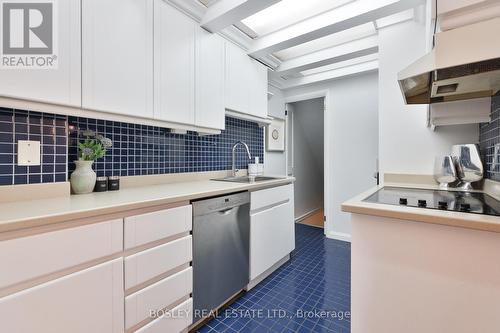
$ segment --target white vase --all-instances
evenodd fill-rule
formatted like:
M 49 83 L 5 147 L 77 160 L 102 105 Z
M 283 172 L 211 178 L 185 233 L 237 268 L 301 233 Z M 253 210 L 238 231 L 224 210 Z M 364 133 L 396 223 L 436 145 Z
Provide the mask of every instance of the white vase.
M 70 183 L 74 194 L 84 194 L 93 192 L 95 186 L 96 180 L 96 174 L 92 168 L 94 161 L 76 160 L 78 161 L 74 161 L 76 168 L 71 175 Z

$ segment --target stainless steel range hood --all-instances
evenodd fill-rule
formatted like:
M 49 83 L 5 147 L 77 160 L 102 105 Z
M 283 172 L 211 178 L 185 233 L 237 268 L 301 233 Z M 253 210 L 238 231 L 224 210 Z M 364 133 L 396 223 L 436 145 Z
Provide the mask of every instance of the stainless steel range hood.
M 477 23 L 436 34 L 436 45 L 432 51 L 409 66 L 398 74 L 398 80 L 407 104 L 428 104 L 461 100 L 465 100 L 491 96 L 500 91 L 500 17 Z

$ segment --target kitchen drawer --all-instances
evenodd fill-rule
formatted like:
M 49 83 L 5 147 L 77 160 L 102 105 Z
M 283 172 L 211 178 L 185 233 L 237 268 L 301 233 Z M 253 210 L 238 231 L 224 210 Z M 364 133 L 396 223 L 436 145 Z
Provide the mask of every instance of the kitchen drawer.
M 124 231 L 124 243 L 125 249 L 127 249 L 178 234 L 192 230 L 192 207 L 189 205 L 180 207 L 158 211 L 140 215 L 125 218 Z
M 189 263 L 192 259 L 192 236 L 187 236 L 171 242 L 143 251 L 125 258 L 125 288 L 128 289 L 145 282 L 159 275 L 184 264 Z
M 293 196 L 293 184 L 286 185 L 277 187 L 251 192 L 251 212 L 258 210 L 269 208 L 276 205 L 290 200 Z
M 136 333 L 176 333 L 184 331 L 192 322 L 193 304 L 192 297 L 176 307 L 169 311 L 171 315 L 168 314 L 153 321 L 136 331 Z
M 182 298 L 189 295 L 192 291 L 193 285 L 193 277 L 192 268 L 190 267 L 184 270 L 166 278 L 133 294 L 126 297 L 125 302 L 125 309 L 126 329 L 128 329 L 145 319 L 149 318 L 150 314 L 150 310 L 160 310 Z
M 123 219 L 118 219 L 110 221 L 55 231 L 4 241 L 0 241 L 0 265 L 2 272 L 0 276 L 0 288 L 58 271 L 83 263 L 122 251 L 123 247 Z

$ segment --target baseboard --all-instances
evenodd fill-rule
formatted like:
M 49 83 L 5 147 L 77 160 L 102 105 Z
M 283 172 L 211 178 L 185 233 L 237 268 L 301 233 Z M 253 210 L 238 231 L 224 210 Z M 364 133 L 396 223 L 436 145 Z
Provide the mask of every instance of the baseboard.
M 330 231 L 326 233 L 326 237 L 332 239 L 348 242 L 351 242 L 351 236 L 350 234 L 332 231 Z
M 321 206 L 320 208 L 316 208 L 296 218 L 295 217 L 295 222 L 298 223 L 302 221 L 315 214 L 322 209 L 323 209 Z
M 287 255 L 276 263 L 271 267 L 261 274 L 254 279 L 249 282 L 246 289 L 248 291 L 250 290 L 260 283 L 266 278 L 270 275 L 281 266 L 290 260 L 291 257 L 289 253 L 288 255 Z

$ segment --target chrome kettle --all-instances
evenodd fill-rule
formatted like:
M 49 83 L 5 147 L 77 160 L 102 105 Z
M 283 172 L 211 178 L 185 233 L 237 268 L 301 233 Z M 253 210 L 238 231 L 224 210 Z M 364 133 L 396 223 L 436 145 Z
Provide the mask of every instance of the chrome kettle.
M 453 156 L 458 177 L 461 181 L 460 187 L 464 190 L 471 190 L 472 186 L 471 183 L 479 181 L 483 179 L 484 169 L 481 159 L 478 146 L 475 144 L 461 144 L 452 146 L 452 156 Z

